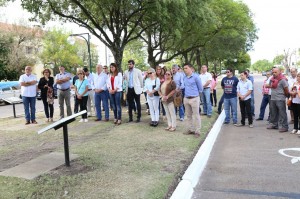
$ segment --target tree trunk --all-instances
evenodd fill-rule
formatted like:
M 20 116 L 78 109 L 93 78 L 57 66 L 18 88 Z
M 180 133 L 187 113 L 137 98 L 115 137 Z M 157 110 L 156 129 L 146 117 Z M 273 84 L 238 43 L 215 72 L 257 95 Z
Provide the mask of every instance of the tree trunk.
M 199 47 L 196 51 L 196 62 L 198 66 L 198 69 L 200 72 L 200 68 L 199 67 L 202 65 L 201 60 L 201 51 Z
M 123 72 L 122 67 L 122 63 L 124 48 L 118 47 L 120 48 L 110 48 L 111 51 L 114 57 L 115 63 L 117 64 L 118 68 L 118 69 L 119 72 Z M 110 64 L 109 62 L 108 64 Z

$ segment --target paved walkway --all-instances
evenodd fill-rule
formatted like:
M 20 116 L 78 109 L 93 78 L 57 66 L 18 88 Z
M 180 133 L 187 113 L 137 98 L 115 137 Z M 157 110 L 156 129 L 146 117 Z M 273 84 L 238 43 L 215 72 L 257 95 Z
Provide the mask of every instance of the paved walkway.
M 291 163 L 292 158 L 281 155 L 278 150 L 288 148 L 300 148 L 300 138 L 296 135 L 288 133 L 279 133 L 278 130 L 266 130 L 266 121 L 254 121 L 254 128 L 244 127 L 236 127 L 231 124 L 223 126 L 215 144 L 208 162 L 204 171 L 196 187 L 192 199 L 199 199 L 252 199 L 257 198 L 261 199 L 282 198 L 287 198 L 300 199 L 300 162 Z M 258 114 L 261 100 L 261 95 L 256 88 L 256 114 Z M 300 151 L 285 151 L 286 154 L 293 156 L 300 157 Z M 260 89 L 263 78 L 257 76 L 255 86 Z M 292 130 L 292 124 L 289 129 Z

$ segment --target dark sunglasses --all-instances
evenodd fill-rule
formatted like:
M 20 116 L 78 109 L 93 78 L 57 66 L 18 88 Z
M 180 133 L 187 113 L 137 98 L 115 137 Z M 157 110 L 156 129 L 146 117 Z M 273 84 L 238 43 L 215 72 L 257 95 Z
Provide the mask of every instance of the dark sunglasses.
M 171 74 L 170 73 L 166 73 L 166 75 L 170 76 Z
M 147 73 L 150 74 L 152 74 L 152 72 Z
M 102 69 L 106 69 L 108 68 L 104 68 Z

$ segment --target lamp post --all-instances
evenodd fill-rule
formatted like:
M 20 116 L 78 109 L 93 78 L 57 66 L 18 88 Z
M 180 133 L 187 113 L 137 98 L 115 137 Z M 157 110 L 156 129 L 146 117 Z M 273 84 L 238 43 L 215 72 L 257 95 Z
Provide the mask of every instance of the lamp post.
M 89 69 L 91 73 L 92 71 L 91 67 L 92 67 L 91 59 L 90 44 L 90 34 L 88 33 L 79 33 L 77 34 L 70 34 L 68 40 L 68 41 L 72 46 L 75 42 L 75 39 L 73 37 L 77 36 L 82 38 L 86 41 L 88 49 L 89 63 Z M 83 36 L 83 35 L 87 35 L 87 38 Z

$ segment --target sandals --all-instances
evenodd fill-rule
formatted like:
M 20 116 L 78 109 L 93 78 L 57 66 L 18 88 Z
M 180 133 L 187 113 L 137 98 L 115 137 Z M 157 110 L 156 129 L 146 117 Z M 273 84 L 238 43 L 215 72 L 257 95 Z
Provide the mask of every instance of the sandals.
M 121 124 L 121 120 L 117 120 L 117 123 L 115 124 L 120 125 Z
M 168 130 L 174 132 L 176 129 L 177 128 L 173 127 Z
M 173 127 L 170 126 L 164 129 L 167 131 L 169 130 Z

